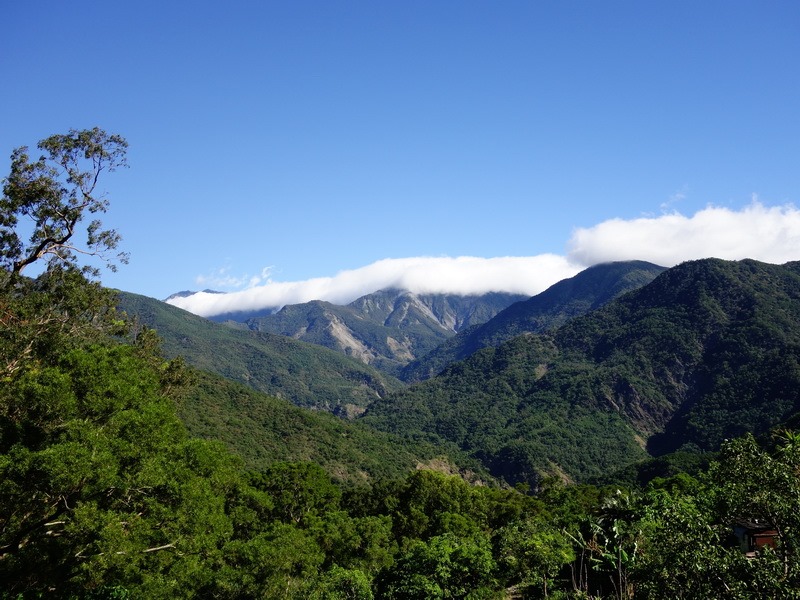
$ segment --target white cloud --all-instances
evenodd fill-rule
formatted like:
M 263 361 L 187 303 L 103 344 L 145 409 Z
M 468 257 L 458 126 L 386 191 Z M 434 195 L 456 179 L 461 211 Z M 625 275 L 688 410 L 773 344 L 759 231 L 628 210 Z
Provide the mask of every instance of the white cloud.
M 246 287 L 250 288 L 261 284 L 270 280 L 270 275 L 273 267 L 264 267 L 258 275 L 252 276 L 246 274 L 238 276 L 232 275 L 230 266 L 226 266 L 215 269 L 208 274 L 202 275 L 198 275 L 195 279 L 196 285 L 205 288 L 211 288 L 215 290 L 221 290 L 238 289 Z
M 210 316 L 231 312 L 256 310 L 315 300 L 324 300 L 338 304 L 346 304 L 359 297 L 381 289 L 398 288 L 420 293 L 450 293 L 467 295 L 498 291 L 533 295 L 542 291 L 554 283 L 579 272 L 582 267 L 571 263 L 563 256 L 547 254 L 531 257 L 511 257 L 489 258 L 467 257 L 422 257 L 382 260 L 358 269 L 343 271 L 334 276 L 295 282 L 281 282 L 269 281 L 263 285 L 227 294 L 198 293 L 188 297 L 170 299 L 170 303 L 202 316 Z
M 572 262 L 588 265 L 611 261 L 641 259 L 665 266 L 673 266 L 683 261 L 711 257 L 734 260 L 749 258 L 777 264 L 800 259 L 800 211 L 792 205 L 766 207 L 755 198 L 750 204 L 739 211 L 726 208 L 709 206 L 689 218 L 676 212 L 656 217 L 627 220 L 613 219 L 589 228 L 576 230 L 569 243 L 568 257 Z
M 689 217 L 676 212 L 654 217 L 646 217 L 628 220 L 610 219 L 590 228 L 576 229 L 568 243 L 567 256 L 548 254 L 528 257 L 420 257 L 382 260 L 358 269 L 342 271 L 334 276 L 293 282 L 272 282 L 270 267 L 256 277 L 228 279 L 251 287 L 241 291 L 224 294 L 199 293 L 189 297 L 172 299 L 170 303 L 202 316 L 241 311 L 251 311 L 314 300 L 324 300 L 337 304 L 346 304 L 361 296 L 381 289 L 398 288 L 420 293 L 449 293 L 467 295 L 498 291 L 535 295 L 560 280 L 572 276 L 585 267 L 604 262 L 624 260 L 644 260 L 669 267 L 687 260 L 711 257 L 735 260 L 749 258 L 774 263 L 782 263 L 800 259 L 800 211 L 791 205 L 767 207 L 754 198 L 752 203 L 740 210 L 711 206 Z
M 660 207 L 662 211 L 670 210 L 672 206 L 681 202 L 687 198 L 688 186 L 684 185 L 681 189 L 670 196 L 667 201 L 663 202 Z

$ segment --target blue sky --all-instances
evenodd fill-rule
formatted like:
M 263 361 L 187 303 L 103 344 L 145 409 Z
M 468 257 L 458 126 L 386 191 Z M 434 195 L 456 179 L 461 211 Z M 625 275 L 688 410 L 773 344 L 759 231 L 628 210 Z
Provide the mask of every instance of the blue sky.
M 366 266 L 417 257 L 449 258 L 566 257 L 563 272 L 606 257 L 609 246 L 622 250 L 611 257 L 659 258 L 657 244 L 672 244 L 674 261 L 687 259 L 681 239 L 705 240 L 694 254 L 737 258 L 730 248 L 742 247 L 761 260 L 800 259 L 800 221 L 794 208 L 800 189 L 800 2 L 399 1 L 395 2 L 103 2 L 31 0 L 6 4 L 0 41 L 0 173 L 7 174 L 11 149 L 69 129 L 98 126 L 128 138 L 130 169 L 108 175 L 102 184 L 113 204 L 105 221 L 121 230 L 131 263 L 102 278 L 108 285 L 160 298 L 178 290 L 334 280 L 342 273 L 363 274 Z M 762 243 L 779 229 L 781 247 L 751 250 L 749 236 Z M 713 236 L 693 217 L 710 206 L 720 210 L 702 213 L 722 229 Z M 674 228 L 660 239 L 661 227 Z

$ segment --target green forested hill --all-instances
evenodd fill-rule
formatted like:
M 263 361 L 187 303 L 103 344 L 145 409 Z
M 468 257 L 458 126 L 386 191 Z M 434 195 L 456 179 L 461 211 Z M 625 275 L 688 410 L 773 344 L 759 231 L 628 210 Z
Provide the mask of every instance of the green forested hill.
M 484 347 L 496 346 L 503 342 L 523 333 L 539 333 L 559 327 L 571 319 L 596 309 L 624 293 L 642 287 L 651 281 L 666 268 L 642 261 L 623 261 L 596 265 L 588 268 L 573 277 L 560 281 L 541 293 L 527 300 L 514 303 L 485 323 L 461 330 L 457 335 L 447 340 L 428 354 L 409 363 L 400 374 L 401 379 L 408 382 L 421 381 L 441 372 L 446 366 L 464 358 Z
M 781 267 L 752 261 L 730 262 L 711 259 L 686 263 L 661 274 L 653 282 L 559 328 L 550 335 L 522 335 L 496 348 L 485 348 L 431 380 L 374 403 L 363 419 L 374 426 L 396 432 L 425 431 L 458 443 L 498 474 L 513 480 L 536 479 L 536 472 L 561 473 L 580 479 L 643 457 L 645 448 L 656 454 L 678 449 L 716 449 L 722 441 L 748 431 L 763 432 L 800 410 L 800 270 L 795 262 Z
M 458 458 L 449 457 L 447 447 L 435 447 L 429 443 L 405 440 L 398 436 L 378 431 L 358 422 L 345 421 L 323 411 L 312 411 L 292 405 L 287 401 L 265 395 L 248 387 L 209 373 L 197 372 L 196 380 L 179 403 L 179 413 L 190 434 L 203 438 L 220 441 L 244 459 L 247 468 L 261 470 L 279 461 L 312 462 L 322 466 L 335 480 L 351 483 L 360 483 L 383 478 L 397 478 L 433 460 L 457 469 Z M 453 446 L 453 454 L 460 454 Z
M 167 357 L 183 356 L 189 364 L 199 369 L 217 373 L 232 380 L 243 383 L 259 391 L 288 400 L 297 405 L 349 415 L 358 413 L 373 400 L 401 387 L 399 382 L 366 365 L 337 352 L 282 336 L 261 332 L 235 329 L 210 321 L 154 299 L 121 291 L 118 306 L 140 323 L 156 330 L 162 339 L 164 351 Z
M 560 359 L 559 349 L 550 338 L 531 334 L 517 337 L 497 347 L 480 350 L 464 361 L 454 364 L 438 376 L 374 403 L 361 419 L 372 426 L 399 434 L 425 432 L 453 442 L 483 462 L 492 473 L 513 483 L 523 481 L 537 485 L 541 475 L 546 474 L 572 479 L 596 476 L 647 456 L 635 439 L 635 432 L 618 413 L 581 405 L 561 392 L 566 391 L 544 386 L 553 367 Z M 591 367 L 587 364 L 569 369 L 572 375 L 579 376 Z

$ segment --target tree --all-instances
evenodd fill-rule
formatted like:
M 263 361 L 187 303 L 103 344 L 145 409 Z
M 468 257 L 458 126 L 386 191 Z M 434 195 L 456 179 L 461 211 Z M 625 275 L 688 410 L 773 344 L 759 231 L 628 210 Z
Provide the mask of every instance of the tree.
M 707 473 L 694 480 L 684 475 L 660 482 L 643 496 L 625 524 L 629 532 L 638 515 L 638 529 L 643 532 L 640 557 L 631 576 L 637 587 L 637 598 L 800 598 L 800 578 L 797 567 L 799 518 L 796 511 L 800 500 L 800 480 L 798 476 L 798 435 L 787 431 L 779 434 L 774 448 L 762 448 L 751 434 L 725 442 Z M 753 555 L 746 554 L 735 534 L 735 525 L 743 521 L 756 522 L 778 533 L 775 548 L 765 546 Z
M 27 370 L 0 388 L 0 578 L 8 592 L 21 593 L 49 590 L 54 598 L 115 583 L 138 589 L 147 597 L 191 596 L 192 587 L 211 579 L 208 567 L 222 560 L 219 550 L 233 529 L 226 511 L 228 491 L 241 487 L 240 463 L 214 443 L 188 438 L 171 399 L 164 394 L 161 374 L 130 346 L 107 344 L 70 351 L 57 358 L 53 365 Z
M 86 276 L 97 276 L 99 270 L 86 264 L 79 264 L 79 256 L 99 256 L 112 269 L 116 267 L 109 253 L 117 248 L 121 236 L 113 230 L 105 230 L 97 218 L 86 224 L 86 244 L 79 243 L 77 237 L 85 217 L 107 211 L 108 199 L 96 193 L 100 174 L 126 165 L 125 156 L 127 142 L 122 138 L 96 128 L 47 137 L 37 145 L 43 154 L 33 162 L 24 146 L 13 151 L 10 175 L 3 181 L 3 194 L 0 200 L 0 378 L 12 376 L 86 338 L 109 333 L 120 333 L 121 322 L 114 311 L 114 294 Z M 42 262 L 46 265 L 35 280 L 22 276 L 27 267 Z M 115 256 L 121 262 L 127 262 L 127 254 L 120 253 Z
M 87 277 L 98 272 L 78 260 L 91 254 L 110 261 L 106 253 L 117 246 L 120 236 L 94 220 L 86 225 L 86 245 L 76 242 L 84 218 L 106 210 L 109 202 L 95 193 L 101 173 L 124 165 L 125 140 L 96 129 L 49 137 L 38 144 L 43 156 L 32 162 L 23 147 L 14 152 L 0 203 L 0 576 L 3 586 L 0 597 L 123 597 L 132 589 L 141 597 L 190 597 L 193 590 L 211 580 L 211 572 L 222 560 L 220 549 L 233 532 L 226 510 L 229 491 L 242 486 L 239 463 L 214 443 L 189 439 L 174 407 L 175 387 L 181 380 L 180 363 L 165 364 L 153 342 L 144 334 L 136 346 L 123 345 L 107 335 L 120 332 L 113 293 Z M 35 280 L 27 277 L 26 268 L 45 263 Z
M 384 570 L 378 579 L 379 597 L 390 599 L 463 599 L 468 600 L 482 598 L 495 597 L 498 585 L 494 578 L 496 564 L 492 556 L 490 540 L 486 534 L 478 532 L 468 537 L 462 537 L 449 533 L 432 537 L 428 541 L 412 540 L 395 564 Z
M 0 267 L 12 275 L 20 275 L 30 265 L 44 259 L 49 266 L 77 267 L 77 254 L 100 257 L 112 271 L 116 268 L 114 261 L 127 262 L 126 253 L 110 254 L 118 248 L 120 236 L 114 229 L 104 229 L 100 220 L 95 218 L 87 224 L 85 244 L 76 239 L 81 224 L 87 216 L 106 212 L 110 202 L 103 195 L 96 192 L 101 173 L 126 166 L 127 141 L 118 135 L 111 135 L 96 127 L 88 130 L 71 130 L 66 134 L 49 136 L 36 146 L 43 152 L 37 160 L 30 159 L 27 146 L 18 148 L 11 155 L 11 171 L 3 186 L 3 195 L 0 201 Z M 32 232 L 25 242 L 20 221 L 23 217 L 31 220 Z M 97 276 L 97 268 L 83 266 L 84 274 Z
M 350 570 L 335 566 L 312 584 L 312 588 L 307 592 L 309 600 L 374 600 L 369 580 L 365 574 L 358 570 Z
M 772 450 L 763 449 L 751 434 L 727 442 L 722 446 L 718 461 L 712 465 L 709 474 L 717 489 L 719 507 L 723 518 L 729 525 L 740 519 L 759 522 L 777 531 L 777 545 L 773 554 L 779 558 L 780 570 L 771 583 L 773 590 L 783 589 L 800 590 L 800 570 L 797 565 L 800 554 L 800 515 L 797 510 L 800 505 L 800 448 L 797 434 L 790 431 L 783 431 L 776 436 L 776 445 Z M 757 564 L 766 566 L 768 561 L 758 560 Z
M 255 488 L 268 493 L 274 500 L 274 518 L 283 522 L 305 526 L 325 512 L 334 510 L 338 507 L 341 491 L 333 483 L 330 476 L 319 465 L 309 462 L 279 462 L 270 466 L 262 472 L 251 474 L 251 483 Z
M 699 487 L 688 491 L 681 490 L 680 484 L 672 489 L 651 489 L 643 500 L 642 521 L 646 522 L 647 533 L 644 552 L 635 574 L 638 596 L 649 599 L 672 598 L 678 599 L 723 597 L 728 598 L 752 597 L 741 588 L 742 573 L 747 573 L 748 561 L 738 547 L 733 548 L 725 542 L 730 529 L 720 523 L 714 504 L 712 488 Z
M 567 535 L 551 524 L 547 516 L 540 516 L 525 519 L 512 524 L 499 531 L 499 543 L 500 563 L 509 573 L 512 580 L 520 583 L 526 588 L 541 584 L 544 597 L 548 597 L 549 582 L 557 576 L 560 569 L 575 560 L 576 556 L 571 543 Z

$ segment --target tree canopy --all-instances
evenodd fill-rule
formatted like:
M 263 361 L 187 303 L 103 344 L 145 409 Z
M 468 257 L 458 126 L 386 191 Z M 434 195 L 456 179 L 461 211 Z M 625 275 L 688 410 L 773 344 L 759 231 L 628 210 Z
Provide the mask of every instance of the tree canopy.
M 0 266 L 12 274 L 19 275 L 29 266 L 43 259 L 51 266 L 77 266 L 77 255 L 98 256 L 112 269 L 117 268 L 114 261 L 127 262 L 126 253 L 111 254 L 118 248 L 120 236 L 114 229 L 104 229 L 99 218 L 93 218 L 85 227 L 85 242 L 78 239 L 79 227 L 86 218 L 107 211 L 110 201 L 97 189 L 101 174 L 126 166 L 127 143 L 125 139 L 96 127 L 88 130 L 71 130 L 66 134 L 54 135 L 40 141 L 36 147 L 42 152 L 38 158 L 32 159 L 26 146 L 19 147 L 12 153 L 10 174 L 4 181 L 2 198 L 0 202 Z M 97 275 L 97 269 L 84 264 L 83 272 Z M 24 226 L 19 222 L 22 217 L 28 221 Z M 26 240 L 25 232 L 29 226 L 31 231 Z

